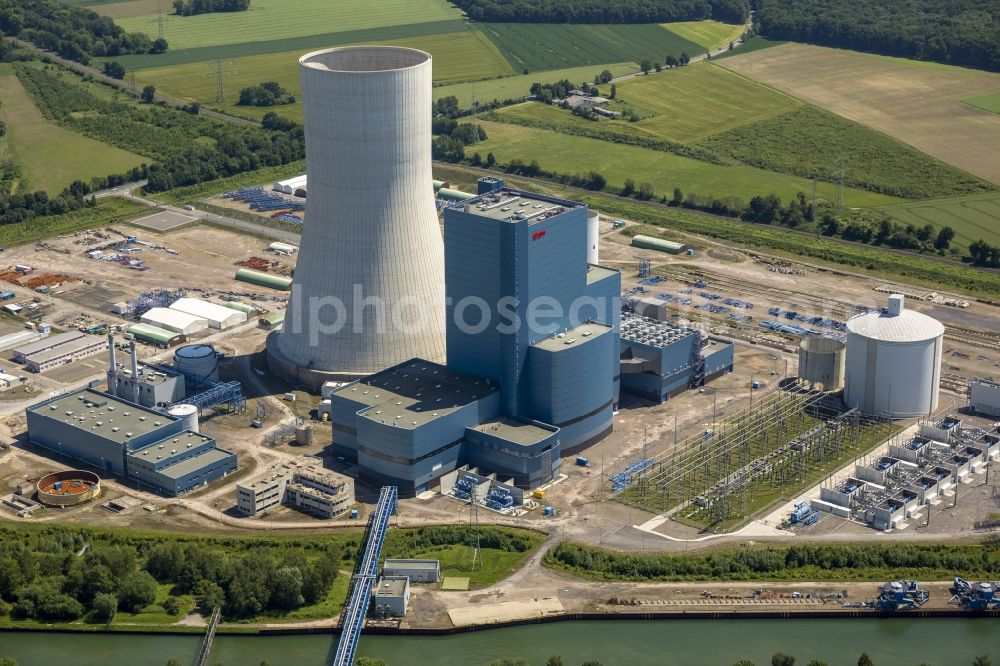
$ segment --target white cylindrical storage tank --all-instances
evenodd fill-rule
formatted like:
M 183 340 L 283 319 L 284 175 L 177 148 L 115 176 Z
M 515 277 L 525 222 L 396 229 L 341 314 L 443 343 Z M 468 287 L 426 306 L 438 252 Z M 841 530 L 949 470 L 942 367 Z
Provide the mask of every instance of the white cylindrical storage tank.
M 904 307 L 903 295 L 891 295 L 887 311 L 870 313 L 852 318 L 847 323 L 847 355 L 844 400 L 848 407 L 857 408 L 867 415 L 906 418 L 930 414 L 937 408 L 944 327 L 935 319 Z
M 432 59 L 427 52 L 394 46 L 347 46 L 312 52 L 300 59 L 310 210 L 308 224 L 304 227 L 287 312 L 303 314 L 269 337 L 267 351 L 271 372 L 317 389 L 327 380 L 350 381 L 416 357 L 438 362 L 445 359 L 445 306 L 443 245 L 432 188 L 431 147 Z M 314 312 L 310 308 L 316 303 L 325 304 Z
M 214 348 L 208 344 L 193 344 L 181 346 L 175 351 L 174 360 L 174 366 L 186 375 L 203 378 L 213 382 L 218 381 L 218 365 L 217 354 Z
M 198 410 L 196 406 L 189 404 L 178 404 L 168 407 L 167 414 L 179 419 L 183 424 L 185 430 L 189 430 L 195 432 L 199 432 Z
M 590 210 L 588 213 L 587 224 L 587 263 L 591 265 L 597 265 L 599 262 L 599 215 L 597 211 Z
M 845 372 L 845 343 L 835 339 L 819 337 L 809 337 L 803 339 L 800 344 L 798 359 L 798 375 L 800 379 L 811 384 L 821 384 L 826 391 L 835 391 L 843 388 Z

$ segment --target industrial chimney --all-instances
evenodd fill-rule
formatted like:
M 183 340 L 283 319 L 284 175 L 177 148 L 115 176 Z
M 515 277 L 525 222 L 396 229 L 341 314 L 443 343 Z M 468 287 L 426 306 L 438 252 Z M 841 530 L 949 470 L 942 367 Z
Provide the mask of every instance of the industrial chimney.
M 107 391 L 110 396 L 115 396 L 117 389 L 117 371 L 115 347 L 113 334 L 109 333 L 107 337 L 108 341 L 109 359 L 109 367 L 107 373 L 107 380 L 108 386 Z
M 131 380 L 132 382 L 131 391 L 132 403 L 139 405 L 139 381 L 137 355 L 137 347 L 135 341 L 133 340 L 130 347 L 131 359 Z
M 443 362 L 445 354 L 443 245 L 434 202 L 431 167 L 431 55 L 415 49 L 382 46 L 358 46 L 312 52 L 300 58 L 308 176 L 308 213 L 283 328 L 269 336 L 268 354 L 271 371 L 290 380 L 318 389 L 324 381 L 357 379 L 414 357 Z

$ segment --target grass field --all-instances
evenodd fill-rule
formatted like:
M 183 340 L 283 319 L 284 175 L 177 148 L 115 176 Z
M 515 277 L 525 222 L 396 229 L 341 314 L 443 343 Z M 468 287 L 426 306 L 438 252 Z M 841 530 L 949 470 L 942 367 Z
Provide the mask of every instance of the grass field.
M 172 49 L 182 50 L 187 48 L 258 42 L 326 33 L 334 26 L 339 31 L 347 31 L 461 19 L 461 11 L 444 0 L 381 0 L 376 8 L 366 0 L 339 0 L 333 3 L 326 0 L 253 0 L 249 10 L 235 13 L 213 13 L 187 17 L 164 13 L 164 34 Z M 117 23 L 127 31 L 157 35 L 157 16 L 155 8 L 148 15 L 122 18 Z
M 7 155 L 21 166 L 26 189 L 43 190 L 55 195 L 75 180 L 89 181 L 93 177 L 125 172 L 149 159 L 79 135 L 46 120 L 10 69 L 0 69 L 0 114 L 7 125 Z
M 743 34 L 746 26 L 729 24 L 711 20 L 669 23 L 660 25 L 669 31 L 690 42 L 696 43 L 705 50 L 710 50 L 724 46 L 737 39 Z M 136 0 L 141 2 L 150 0 Z
M 298 50 L 223 60 L 222 65 L 227 104 L 216 104 L 217 86 L 217 62 L 211 61 L 141 70 L 136 76 L 141 84 L 152 83 L 161 91 L 179 99 L 198 102 L 242 115 L 261 117 L 269 111 L 277 111 L 280 115 L 302 121 L 301 103 L 268 108 L 258 107 L 239 107 L 235 105 L 241 88 L 265 81 L 277 81 L 298 98 L 300 94 L 300 76 L 298 60 L 305 51 Z M 398 40 L 386 40 L 380 43 L 423 49 L 433 56 L 433 74 L 435 82 L 452 82 L 513 73 L 506 61 L 490 41 L 477 32 L 470 30 L 458 33 Z
M 956 232 L 955 243 L 964 246 L 981 239 L 993 245 L 1000 244 L 1000 192 L 948 199 L 930 200 L 884 207 L 879 210 L 901 224 L 911 224 L 921 227 L 928 223 L 932 224 L 936 227 L 949 226 Z
M 603 174 L 611 185 L 621 186 L 628 177 L 638 183 L 649 181 L 659 195 L 669 194 L 676 187 L 705 196 L 739 196 L 747 200 L 753 195 L 775 193 L 786 201 L 800 192 L 811 192 L 812 183 L 807 179 L 769 172 L 749 166 L 719 166 L 659 151 L 502 123 L 484 122 L 489 139 L 466 150 L 467 154 L 478 152 L 484 156 L 491 151 L 501 164 L 517 158 L 527 162 L 535 160 L 546 170 L 570 174 L 595 170 Z M 877 206 L 900 201 L 892 197 L 848 188 L 845 192 L 845 200 L 848 206 Z M 818 196 L 832 200 L 835 195 L 835 185 L 820 183 L 817 190 Z
M 122 2 L 112 2 L 97 4 L 90 7 L 94 12 L 116 20 L 135 17 L 154 15 L 162 8 L 165 17 L 173 12 L 172 3 L 162 0 L 127 0 Z M 156 34 L 152 32 L 148 34 Z
M 474 92 L 475 98 L 481 102 L 489 102 L 495 99 L 502 100 L 522 97 L 528 95 L 532 82 L 550 83 L 565 79 L 575 83 L 592 82 L 595 75 L 607 68 L 616 77 L 639 70 L 638 63 L 624 62 L 611 64 L 593 65 L 543 71 L 521 75 L 435 87 L 432 94 L 436 98 L 453 95 L 458 98 L 460 107 L 471 106 Z
M 1000 184 L 1000 116 L 987 114 L 961 101 L 1000 90 L 1000 74 L 801 44 L 784 44 L 773 48 L 737 55 L 721 61 L 720 65 L 850 119 L 877 129 L 930 155 L 993 183 Z
M 791 97 L 709 63 L 705 62 L 658 73 L 633 78 L 617 85 L 617 98 L 642 112 L 656 115 L 637 122 L 635 126 L 660 137 L 679 142 L 690 142 L 736 127 L 772 117 L 798 107 L 801 103 Z
M 518 72 L 527 69 L 529 73 L 542 70 L 620 62 L 639 62 L 643 59 L 663 62 L 667 54 L 680 55 L 682 51 L 694 55 L 704 50 L 697 44 L 654 24 L 634 25 L 588 25 L 480 23 L 479 28 L 495 42 L 507 59 Z
M 994 93 L 974 98 L 963 100 L 965 103 L 992 113 L 1000 114 L 1000 92 Z
M 701 145 L 749 164 L 772 170 L 831 181 L 836 180 L 839 156 L 846 157 L 845 183 L 858 187 L 909 198 L 941 197 L 983 192 L 993 188 L 990 184 L 870 128 L 807 104 L 787 113 L 708 137 Z

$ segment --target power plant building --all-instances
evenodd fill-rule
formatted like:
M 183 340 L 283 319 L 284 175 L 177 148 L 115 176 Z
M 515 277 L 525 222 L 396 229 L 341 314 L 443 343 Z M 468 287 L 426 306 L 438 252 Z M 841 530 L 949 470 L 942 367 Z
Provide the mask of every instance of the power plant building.
M 417 357 L 331 392 L 330 403 L 335 452 L 358 462 L 362 479 L 398 485 L 401 495 L 411 495 L 436 484 L 442 476 L 468 463 L 510 479 L 521 488 L 537 488 L 559 474 L 560 456 L 596 441 L 611 431 L 617 395 L 619 348 L 620 276 L 616 271 L 588 265 L 587 208 L 579 203 L 501 188 L 503 183 L 489 178 L 482 194 L 444 209 L 448 360 L 447 366 Z
M 893 418 L 910 418 L 933 413 L 938 404 L 944 328 L 940 322 L 926 315 L 905 308 L 904 296 L 897 294 L 889 296 L 888 307 L 884 312 L 873 312 L 851 318 L 847 323 L 847 355 L 845 375 L 844 401 L 849 408 L 856 408 L 866 415 Z
M 690 388 L 695 388 L 721 375 L 732 371 L 734 366 L 734 343 L 725 339 L 702 335 L 700 331 L 652 318 L 628 313 L 621 320 L 621 350 L 620 359 L 622 391 L 657 403 L 661 403 Z
M 217 448 L 214 439 L 185 430 L 185 422 L 171 416 L 90 388 L 86 388 L 40 401 L 26 410 L 29 442 L 63 456 L 79 460 L 95 468 L 140 482 L 146 489 L 169 495 L 180 494 L 228 474 L 236 469 L 237 459 L 234 453 Z
M 328 380 L 353 381 L 415 357 L 442 362 L 445 356 L 444 321 L 443 247 L 431 183 L 431 55 L 418 50 L 383 46 L 354 46 L 311 52 L 300 59 L 309 195 L 309 223 L 304 228 L 284 326 L 270 335 L 267 348 L 271 372 L 316 389 Z
M 987 379 L 980 378 L 971 380 L 969 386 L 970 406 L 976 413 L 992 417 L 1000 417 L 1000 383 Z

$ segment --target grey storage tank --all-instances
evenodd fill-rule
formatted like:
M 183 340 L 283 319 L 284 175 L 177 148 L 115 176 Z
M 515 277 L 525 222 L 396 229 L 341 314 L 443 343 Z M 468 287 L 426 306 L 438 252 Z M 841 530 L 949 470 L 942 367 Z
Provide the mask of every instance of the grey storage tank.
M 811 386 L 817 384 L 821 385 L 823 391 L 836 391 L 843 388 L 845 373 L 845 357 L 846 343 L 835 339 L 819 337 L 807 337 L 801 341 L 798 354 L 798 378 Z
M 192 344 L 178 347 L 174 356 L 174 365 L 178 370 L 186 375 L 202 378 L 212 382 L 217 382 L 219 378 L 218 371 L 218 363 L 216 350 L 210 344 Z
M 934 318 L 906 308 L 903 295 L 890 295 L 887 310 L 856 316 L 847 322 L 847 355 L 844 400 L 848 407 L 857 408 L 869 415 L 893 418 L 906 418 L 930 414 L 937 408 L 938 400 L 944 326 Z

